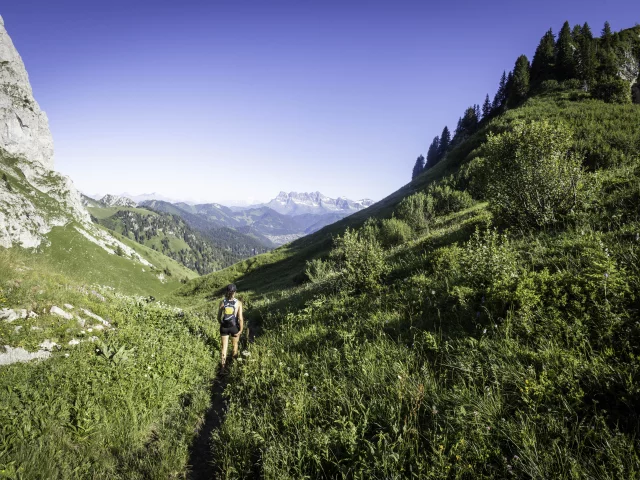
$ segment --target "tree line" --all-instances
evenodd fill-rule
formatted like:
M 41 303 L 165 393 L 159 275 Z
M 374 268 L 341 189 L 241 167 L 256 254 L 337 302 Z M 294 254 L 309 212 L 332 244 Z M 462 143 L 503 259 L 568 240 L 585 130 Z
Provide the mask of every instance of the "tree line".
M 531 61 L 524 54 L 518 57 L 512 71 L 502 73 L 497 90 L 492 101 L 488 93 L 481 107 L 477 105 L 469 106 L 459 119 L 452 138 L 446 125 L 440 136 L 436 136 L 430 144 L 426 158 L 422 154 L 417 158 L 413 168 L 412 179 L 441 161 L 445 156 L 448 150 L 475 132 L 485 122 L 511 108 L 515 108 L 532 95 L 564 89 L 581 89 L 585 92 L 590 92 L 591 96 L 611 103 L 632 103 L 632 86 L 635 82 L 633 101 L 640 102 L 640 42 L 637 28 L 613 33 L 609 22 L 605 22 L 599 39 L 594 36 L 588 23 L 572 27 L 566 20 L 557 37 L 550 28 L 542 37 Z

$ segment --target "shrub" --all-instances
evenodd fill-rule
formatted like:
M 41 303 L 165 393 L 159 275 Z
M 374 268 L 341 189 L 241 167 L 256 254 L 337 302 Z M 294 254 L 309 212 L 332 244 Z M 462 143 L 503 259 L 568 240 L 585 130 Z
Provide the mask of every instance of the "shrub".
M 317 258 L 306 262 L 306 266 L 305 273 L 307 278 L 313 283 L 320 283 L 324 281 L 334 274 L 335 272 L 330 262 L 324 261 L 321 259 Z
M 427 228 L 429 219 L 432 215 L 433 211 L 433 199 L 422 192 L 418 192 L 403 199 L 398 206 L 396 213 L 399 219 L 400 219 L 407 223 L 413 229 L 418 231 Z
M 513 130 L 499 135 L 489 135 L 487 145 L 487 156 L 489 173 L 488 196 L 491 210 L 501 220 L 524 228 L 542 227 L 556 223 L 575 208 L 581 202 L 579 193 L 583 183 L 583 171 L 579 157 L 570 151 L 573 145 L 571 131 L 563 124 L 553 125 L 545 121 L 527 123 L 519 122 L 514 125 Z
M 384 258 L 384 251 L 379 242 L 374 239 L 361 237 L 356 231 L 347 229 L 343 235 L 335 240 L 335 246 L 330 255 L 330 259 L 335 263 L 340 275 L 339 286 L 344 289 L 349 290 L 376 291 L 380 289 L 380 280 L 389 270 Z
M 403 221 L 395 218 L 381 220 L 380 229 L 380 233 L 381 241 L 384 246 L 394 246 L 402 244 L 410 240 L 413 235 L 413 231 L 409 225 Z
M 631 103 L 631 89 L 629 83 L 621 79 L 615 78 L 616 79 L 611 79 L 600 82 L 595 86 L 592 93 L 593 97 L 604 101 L 610 103 L 626 104 Z
M 582 89 L 584 85 L 582 81 L 578 79 L 574 78 L 570 79 L 569 79 L 562 82 L 561 86 L 563 90 L 575 90 Z
M 553 79 L 551 80 L 547 80 L 543 81 L 540 85 L 540 91 L 547 93 L 554 92 L 560 90 L 560 85 L 558 81 Z
M 433 197 L 433 203 L 435 212 L 442 215 L 455 212 L 469 207 L 473 205 L 473 200 L 470 194 L 466 191 L 456 190 L 447 185 L 438 185 L 429 187 L 429 196 Z

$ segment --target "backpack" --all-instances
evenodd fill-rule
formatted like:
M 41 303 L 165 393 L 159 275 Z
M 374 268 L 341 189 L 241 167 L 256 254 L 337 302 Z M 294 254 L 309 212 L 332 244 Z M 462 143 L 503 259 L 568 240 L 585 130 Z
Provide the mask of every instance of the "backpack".
M 237 299 L 229 300 L 225 298 L 223 301 L 223 306 L 222 325 L 226 327 L 237 326 L 238 322 L 237 317 Z

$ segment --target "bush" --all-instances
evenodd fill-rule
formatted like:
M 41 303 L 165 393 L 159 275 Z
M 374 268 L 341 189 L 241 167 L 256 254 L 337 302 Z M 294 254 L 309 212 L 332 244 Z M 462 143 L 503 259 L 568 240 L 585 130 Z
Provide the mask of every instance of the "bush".
M 574 78 L 570 79 L 569 79 L 562 82 L 561 86 L 563 90 L 574 90 L 583 89 L 584 84 L 581 80 Z
M 429 219 L 433 213 L 433 199 L 422 192 L 418 192 L 403 199 L 398 206 L 396 213 L 399 219 L 403 220 L 405 222 L 412 228 L 417 231 L 427 228 Z
M 382 244 L 388 247 L 402 244 L 410 240 L 413 235 L 413 231 L 409 225 L 403 221 L 395 218 L 381 220 L 380 229 L 380 235 Z
M 556 91 L 560 90 L 560 85 L 558 81 L 553 79 L 551 80 L 547 80 L 543 81 L 540 85 L 540 91 L 547 93 L 555 92 Z
M 626 104 L 631 103 L 631 89 L 629 83 L 621 79 L 615 78 L 616 79 L 611 79 L 600 82 L 595 86 L 592 93 L 593 97 L 604 101 L 608 103 Z
M 340 276 L 339 286 L 346 290 L 378 291 L 380 287 L 380 280 L 389 270 L 384 258 L 384 251 L 381 246 L 375 239 L 362 237 L 356 231 L 347 229 L 343 235 L 335 240 L 335 246 L 330 254 L 330 258 L 335 264 Z
M 306 262 L 306 266 L 305 273 L 307 278 L 313 283 L 320 283 L 324 281 L 334 274 L 335 272 L 330 262 L 325 261 L 317 258 Z
M 438 185 L 429 187 L 429 196 L 433 197 L 433 203 L 435 212 L 440 215 L 456 212 L 469 207 L 473 205 L 473 200 L 470 194 L 466 191 L 456 190 L 447 185 Z
M 570 151 L 573 145 L 572 135 L 569 129 L 561 124 L 553 125 L 546 121 L 526 123 L 522 122 L 515 123 L 512 131 L 497 135 L 489 135 L 487 145 L 487 157 L 489 172 L 488 197 L 490 201 L 490 208 L 497 217 L 505 222 L 525 228 L 542 227 L 556 223 L 580 204 L 580 192 L 583 182 L 583 171 L 579 157 Z

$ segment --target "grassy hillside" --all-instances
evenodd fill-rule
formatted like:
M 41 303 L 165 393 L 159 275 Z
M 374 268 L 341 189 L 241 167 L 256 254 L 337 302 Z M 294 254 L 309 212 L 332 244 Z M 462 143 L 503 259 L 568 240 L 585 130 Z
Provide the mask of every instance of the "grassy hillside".
M 113 289 L 74 280 L 85 272 L 71 268 L 64 262 L 43 263 L 42 258 L 29 252 L 0 249 L 0 307 L 37 313 L 37 317 L 0 322 L 0 446 L 0 477 L 11 479 L 34 478 L 182 478 L 187 467 L 188 451 L 196 427 L 209 403 L 209 385 L 215 370 L 214 357 L 210 347 L 216 334 L 210 320 L 156 302 L 149 303 L 141 297 L 125 296 Z M 48 358 L 28 363 L 4 364 L 7 344 L 12 349 L 23 349 L 24 354 L 36 352 Z M 83 247 L 72 237 L 61 237 L 75 251 Z M 63 308 L 69 319 L 50 313 L 53 306 Z M 92 255 L 91 250 L 83 250 L 82 255 Z M 116 264 L 102 265 L 106 268 L 116 268 Z M 131 277 L 130 282 L 145 280 Z M 74 253 L 63 255 L 70 260 Z M 109 324 L 104 325 L 96 315 Z M 48 345 L 46 352 L 40 344 Z
M 126 257 L 110 254 L 78 233 L 73 223 L 62 227 L 55 227 L 47 236 L 50 243 L 48 246 L 41 246 L 36 255 L 44 265 L 63 274 L 87 283 L 95 283 L 112 287 L 124 292 L 139 295 L 151 295 L 160 298 L 172 292 L 181 285 L 181 281 L 197 277 L 196 273 L 186 268 L 177 262 L 159 253 L 120 236 L 115 237 L 135 250 L 143 258 L 151 263 L 153 267 L 134 262 Z
M 635 407 L 640 401 L 640 328 L 637 322 L 640 293 L 640 131 L 640 106 L 607 104 L 575 89 L 541 94 L 481 126 L 476 133 L 458 142 L 443 161 L 378 204 L 289 245 L 188 283 L 177 292 L 176 302 L 201 306 L 231 280 L 248 296 L 248 316 L 261 319 L 265 332 L 251 349 L 251 355 L 233 367 L 228 389 L 229 410 L 222 428 L 213 435 L 217 470 L 228 478 L 478 478 L 638 478 L 640 474 L 640 418 Z M 542 216 L 535 216 L 536 208 L 524 209 L 528 223 L 516 223 L 497 187 L 515 184 L 533 172 L 522 191 L 546 196 Z M 566 174 L 575 176 L 575 199 L 557 194 L 572 185 L 560 180 L 572 158 L 583 166 Z M 540 156 L 539 169 L 521 170 L 514 158 L 528 159 Z
M 368 218 L 390 218 L 401 200 L 411 194 L 425 189 L 432 183 L 454 174 L 461 187 L 473 191 L 471 183 L 472 171 L 461 171 L 461 167 L 483 156 L 483 146 L 488 135 L 506 131 L 517 121 L 543 119 L 566 123 L 575 133 L 575 144 L 583 156 L 585 164 L 590 170 L 603 169 L 629 161 L 639 154 L 640 146 L 640 131 L 636 127 L 640 121 L 640 108 L 635 105 L 623 105 L 609 104 L 590 98 L 588 94 L 577 90 L 569 90 L 544 94 L 531 98 L 518 108 L 511 110 L 485 124 L 474 134 L 449 152 L 446 159 L 397 191 L 370 207 L 276 250 L 241 262 L 213 275 L 205 276 L 189 283 L 180 291 L 185 295 L 192 296 L 219 288 L 230 278 L 236 279 L 246 289 L 260 293 L 294 286 L 301 280 L 307 260 L 327 254 L 333 245 L 332 239 L 349 228 L 360 228 Z M 478 192 L 472 192 L 477 196 L 482 197 Z

